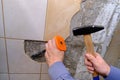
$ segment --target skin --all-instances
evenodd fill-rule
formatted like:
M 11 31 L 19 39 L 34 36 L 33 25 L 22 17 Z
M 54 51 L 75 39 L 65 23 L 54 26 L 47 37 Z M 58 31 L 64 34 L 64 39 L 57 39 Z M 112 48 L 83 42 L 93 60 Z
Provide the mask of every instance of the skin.
M 100 75 L 105 76 L 107 76 L 110 72 L 110 67 L 98 53 L 96 53 L 96 57 L 92 56 L 90 53 L 86 53 L 85 56 L 85 65 L 86 65 L 89 72 L 92 73 L 95 71 L 97 71 Z M 64 51 L 60 51 L 56 46 L 55 41 L 54 39 L 50 40 L 49 40 L 47 44 L 46 42 L 46 51 L 45 55 L 46 61 L 49 67 L 51 67 L 54 63 L 59 62 L 63 62 L 64 56 Z
M 85 65 L 86 65 L 89 72 L 92 73 L 94 72 L 94 69 L 96 71 L 103 76 L 107 76 L 110 72 L 110 67 L 104 60 L 100 55 L 101 54 L 96 53 L 96 55 L 95 53 L 96 57 L 92 56 L 90 53 L 86 53 L 85 56 Z
M 46 45 L 46 51 L 45 55 L 46 61 L 49 67 L 55 63 L 58 62 L 63 62 L 64 56 L 64 51 L 59 51 L 61 50 L 57 49 L 55 42 L 55 40 L 53 38 L 51 41 L 50 39 Z

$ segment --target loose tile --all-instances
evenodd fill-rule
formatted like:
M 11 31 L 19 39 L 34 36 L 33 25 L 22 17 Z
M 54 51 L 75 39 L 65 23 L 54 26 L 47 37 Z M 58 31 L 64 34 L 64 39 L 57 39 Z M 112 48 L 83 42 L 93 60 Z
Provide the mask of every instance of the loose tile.
M 3 0 L 4 6 L 5 23 L 6 37 L 13 38 L 25 39 L 36 40 L 43 40 L 43 39 L 45 24 L 46 9 L 47 5 L 47 0 Z
M 6 50 L 5 45 L 5 40 L 1 38 L 0 39 L 0 73 L 7 73 L 8 72 L 7 65 Z
M 40 74 L 10 74 L 10 80 L 40 80 Z
M 7 48 L 8 56 L 9 70 L 10 73 L 40 73 L 40 70 L 41 64 L 34 61 L 27 56 L 24 51 L 24 41 L 22 40 L 15 40 L 7 39 Z

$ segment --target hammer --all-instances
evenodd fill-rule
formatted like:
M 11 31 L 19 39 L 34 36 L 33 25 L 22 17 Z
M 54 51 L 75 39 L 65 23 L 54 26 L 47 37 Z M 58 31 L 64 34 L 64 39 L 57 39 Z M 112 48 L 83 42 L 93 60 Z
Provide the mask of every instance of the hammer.
M 91 32 L 92 33 L 94 33 L 104 29 L 104 27 L 96 25 L 89 25 L 87 26 L 81 27 L 77 27 L 73 29 L 73 35 L 75 36 L 84 35 L 84 44 L 85 42 L 87 52 L 93 54 L 91 55 L 95 56 L 94 46 L 92 42 Z M 98 73 L 94 71 L 93 75 L 92 73 L 93 77 L 93 80 L 101 80 L 99 78 L 99 74 Z

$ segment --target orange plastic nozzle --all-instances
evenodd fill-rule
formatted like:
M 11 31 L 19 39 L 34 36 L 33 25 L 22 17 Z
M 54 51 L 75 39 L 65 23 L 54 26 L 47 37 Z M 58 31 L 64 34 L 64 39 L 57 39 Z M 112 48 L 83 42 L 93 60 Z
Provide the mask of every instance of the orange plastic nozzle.
M 63 37 L 62 37 L 58 35 L 58 36 L 53 37 L 55 38 L 56 45 L 59 50 L 66 51 L 66 44 Z

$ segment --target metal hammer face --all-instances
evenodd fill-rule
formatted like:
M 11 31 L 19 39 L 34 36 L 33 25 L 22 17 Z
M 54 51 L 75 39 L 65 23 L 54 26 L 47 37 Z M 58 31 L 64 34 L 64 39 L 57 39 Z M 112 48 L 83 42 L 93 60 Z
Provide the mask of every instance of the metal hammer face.
M 89 25 L 87 26 L 81 27 L 77 27 L 73 29 L 73 35 L 76 36 L 81 35 L 85 35 L 97 32 L 104 29 L 104 27 L 103 26 L 93 25 Z

